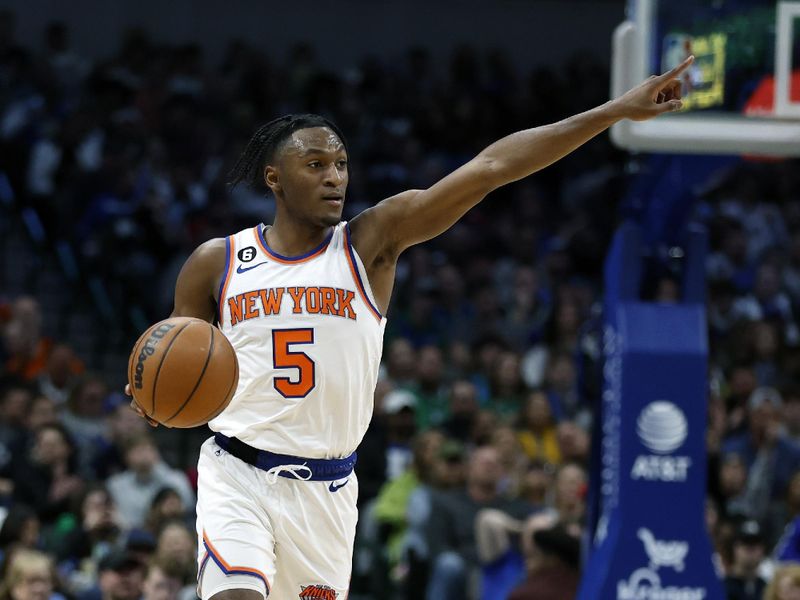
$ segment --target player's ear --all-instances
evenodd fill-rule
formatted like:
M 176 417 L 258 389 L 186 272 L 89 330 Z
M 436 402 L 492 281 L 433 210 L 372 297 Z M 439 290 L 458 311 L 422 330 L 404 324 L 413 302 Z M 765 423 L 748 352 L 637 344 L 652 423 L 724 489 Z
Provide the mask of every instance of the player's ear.
M 279 181 L 278 173 L 274 166 L 266 165 L 264 168 L 264 179 L 265 183 L 270 190 L 274 193 L 281 191 L 281 187 Z

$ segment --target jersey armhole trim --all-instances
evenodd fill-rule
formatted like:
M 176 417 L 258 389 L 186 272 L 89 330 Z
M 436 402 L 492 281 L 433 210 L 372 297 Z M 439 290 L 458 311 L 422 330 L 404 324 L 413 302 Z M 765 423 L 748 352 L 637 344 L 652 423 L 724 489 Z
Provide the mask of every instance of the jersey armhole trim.
M 233 271 L 235 244 L 233 236 L 228 236 L 226 239 L 226 259 L 224 271 L 220 280 L 217 306 L 218 310 L 217 318 L 220 328 L 223 326 L 223 317 L 225 297 L 227 290 Z
M 355 283 L 364 302 L 379 322 L 383 319 L 383 316 L 370 299 L 364 284 L 356 259 L 350 236 L 350 228 L 348 223 L 344 229 L 346 244 L 346 257 Z

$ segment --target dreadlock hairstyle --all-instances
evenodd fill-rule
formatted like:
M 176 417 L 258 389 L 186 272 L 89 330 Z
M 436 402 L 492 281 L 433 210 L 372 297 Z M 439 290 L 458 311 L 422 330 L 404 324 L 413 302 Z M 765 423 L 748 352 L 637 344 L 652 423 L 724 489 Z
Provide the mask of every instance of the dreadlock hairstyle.
M 282 143 L 298 130 L 307 128 L 324 127 L 330 128 L 339 138 L 347 151 L 347 144 L 344 136 L 337 126 L 328 119 L 322 116 L 314 114 L 290 114 L 273 120 L 260 127 L 252 137 L 231 171 L 229 175 L 229 184 L 232 188 L 242 182 L 251 187 L 260 190 L 265 188 L 263 174 L 265 166 L 274 159 L 275 153 Z

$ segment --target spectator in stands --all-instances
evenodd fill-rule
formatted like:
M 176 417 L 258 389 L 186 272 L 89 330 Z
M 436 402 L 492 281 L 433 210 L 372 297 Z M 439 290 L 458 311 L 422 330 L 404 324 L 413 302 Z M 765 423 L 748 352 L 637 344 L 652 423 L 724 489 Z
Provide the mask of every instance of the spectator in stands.
M 134 529 L 129 531 L 126 537 L 124 546 L 127 551 L 139 559 L 143 564 L 147 564 L 155 555 L 157 544 L 157 537 L 143 529 Z
M 31 404 L 33 395 L 31 388 L 16 378 L 11 378 L 0 385 L 0 496 L 7 498 L 13 492 L 14 461 L 25 449 L 29 442 L 30 434 L 26 427 L 26 422 Z
M 38 551 L 27 549 L 17 549 L 7 559 L 8 563 L 4 568 L 5 575 L 0 588 L 0 600 L 51 600 L 64 599 L 60 594 L 54 593 L 55 581 L 53 564 L 48 556 Z
M 107 385 L 101 378 L 95 375 L 85 377 L 73 388 L 64 411 L 61 416 L 61 421 L 76 442 L 80 451 L 79 458 L 84 469 L 89 469 L 93 459 L 93 452 L 98 443 L 106 434 L 106 422 L 104 416 L 104 404 L 108 391 Z
M 519 417 L 518 436 L 522 449 L 529 460 L 558 465 L 561 460 L 561 453 L 558 442 L 557 430 L 553 420 L 550 405 L 546 396 L 541 390 L 534 390 L 527 394 Z
M 25 421 L 25 428 L 28 432 L 35 431 L 46 425 L 50 425 L 59 421 L 59 417 L 56 404 L 48 396 L 40 395 L 35 397 L 31 400 Z
M 127 527 L 142 527 L 148 510 L 156 494 L 164 487 L 172 487 L 180 494 L 185 505 L 194 505 L 195 500 L 194 495 L 184 474 L 171 468 L 162 461 L 157 447 L 149 436 L 144 434 L 128 441 L 125 451 L 127 470 L 110 477 L 107 484 L 110 493 L 122 516 Z
M 791 301 L 788 295 L 782 291 L 780 273 L 776 265 L 765 261 L 758 267 L 752 292 L 738 299 L 734 304 L 734 310 L 740 319 L 757 320 L 769 319 L 778 321 L 781 325 L 785 343 L 794 346 L 800 342 L 800 336 L 793 312 Z
M 41 526 L 40 521 L 35 511 L 30 507 L 21 503 L 15 503 L 9 510 L 0 528 L 0 550 L 6 554 L 14 547 L 33 549 L 39 548 Z
M 168 523 L 164 526 L 158 536 L 155 556 L 155 560 L 165 563 L 172 563 L 174 567 L 174 573 L 182 575 L 182 585 L 196 584 L 196 563 L 197 559 L 196 540 L 196 535 L 181 521 L 176 520 Z
M 571 523 L 582 524 L 585 516 L 587 484 L 587 475 L 584 467 L 575 463 L 565 463 L 557 470 L 554 481 L 553 496 L 550 505 L 557 516 L 559 521 L 566 524 Z
M 143 593 L 142 600 L 178 600 L 179 594 L 183 586 L 183 573 L 180 565 L 172 561 L 167 561 L 159 559 L 149 561 L 143 586 Z
M 715 472 L 717 479 L 717 486 L 715 486 L 715 492 L 717 504 L 721 509 L 723 515 L 728 516 L 747 513 L 749 507 L 746 499 L 747 475 L 747 466 L 741 456 L 735 453 L 724 454 Z
M 580 580 L 580 530 L 559 524 L 547 529 L 541 529 L 534 532 L 531 546 L 536 548 L 537 552 L 529 552 L 526 565 L 528 573 L 527 579 L 508 596 L 508 600 L 566 600 L 574 598 L 577 593 Z
M 415 440 L 413 448 L 413 462 L 402 474 L 388 481 L 381 489 L 376 499 L 373 514 L 381 529 L 380 536 L 386 542 L 389 564 L 393 566 L 399 563 L 408 544 L 406 537 L 409 521 L 416 523 L 426 523 L 431 509 L 431 488 L 437 485 L 436 476 L 440 462 L 440 452 L 444 439 L 441 433 L 436 430 L 429 430 L 420 434 Z M 420 536 L 418 531 L 414 538 L 415 551 L 421 554 L 417 540 Z
M 82 595 L 78 600 L 139 600 L 142 594 L 145 566 L 137 556 L 124 550 L 113 550 L 100 560 L 98 571 L 98 579 L 99 595 L 96 589 Z
M 62 21 L 51 21 L 46 28 L 44 38 L 48 75 L 53 75 L 53 83 L 59 87 L 66 97 L 75 100 L 75 96 L 79 93 L 84 79 L 87 75 L 90 67 L 89 62 L 74 51 L 71 47 L 68 28 Z
M 76 378 L 83 372 L 84 366 L 70 346 L 62 343 L 56 343 L 52 349 L 45 368 L 38 377 L 37 384 L 42 393 L 53 401 L 55 405 L 60 407 L 66 403 L 69 396 L 69 391 L 75 383 Z
M 473 451 L 470 457 L 465 488 L 435 496 L 428 526 L 428 545 L 432 563 L 430 582 L 427 591 L 427 598 L 445 600 L 465 598 L 470 571 L 478 565 L 474 527 L 465 524 L 474 524 L 478 511 L 483 508 L 496 508 L 518 519 L 523 518 L 530 510 L 527 504 L 510 501 L 500 496 L 498 490 L 503 473 L 498 453 L 493 447 L 479 447 Z
M 17 379 L 9 379 L 5 383 L 0 394 L 0 442 L 9 452 L 20 442 L 25 430 L 25 422 L 33 396 L 33 388 Z
M 773 548 L 785 531 L 788 525 L 796 521 L 800 515 L 800 469 L 793 474 L 787 488 L 785 497 L 772 500 L 769 504 L 768 510 L 763 521 L 765 538 L 768 547 Z
M 525 501 L 535 509 L 544 508 L 548 499 L 548 495 L 553 484 L 554 474 L 554 467 L 548 463 L 531 462 L 523 476 L 520 483 L 519 498 Z
M 519 353 L 527 350 L 532 341 L 540 337 L 544 334 L 545 325 L 551 313 L 550 299 L 548 291 L 543 287 L 540 276 L 534 267 L 527 265 L 520 265 L 516 267 L 509 298 L 505 298 L 504 336 Z M 546 346 L 537 346 L 531 352 L 537 349 L 541 351 L 542 363 L 546 362 L 547 355 Z M 538 383 L 525 377 L 526 385 L 533 387 L 541 384 L 542 367 Z
M 415 380 L 417 365 L 416 353 L 410 342 L 406 338 L 398 337 L 388 343 L 384 361 L 387 377 L 398 387 L 409 387 L 413 385 Z
M 498 415 L 501 421 L 510 424 L 519 413 L 524 390 L 524 386 L 520 371 L 520 358 L 517 353 L 510 351 L 501 351 L 498 356 L 492 370 L 491 387 L 491 398 L 487 407 Z
M 497 452 L 503 473 L 499 484 L 499 492 L 512 495 L 518 491 L 522 477 L 527 469 L 528 461 L 522 449 L 514 428 L 510 425 L 500 425 L 494 428 L 491 438 L 491 445 Z
M 433 427 L 439 427 L 449 418 L 449 408 L 444 379 L 444 367 L 443 354 L 438 347 L 431 345 L 425 345 L 418 350 L 416 371 L 417 383 L 412 390 L 417 399 L 416 404 L 416 412 L 417 424 L 420 431 Z
M 158 491 L 153 499 L 145 520 L 144 529 L 152 535 L 157 536 L 167 523 L 174 521 L 186 521 L 188 516 L 188 510 L 179 493 L 170 487 L 165 487 Z
M 728 218 L 719 220 L 716 225 L 720 230 L 721 243 L 716 251 L 711 252 L 707 259 L 706 270 L 710 279 L 717 281 L 724 280 L 731 281 L 738 292 L 745 292 L 752 286 L 754 279 L 754 270 L 747 257 L 747 239 L 742 225 L 736 220 Z
M 470 378 L 478 391 L 479 399 L 482 407 L 487 405 L 491 396 L 491 384 L 494 367 L 501 353 L 508 346 L 499 335 L 483 335 L 474 342 L 472 346 L 473 363 L 473 370 Z
M 759 574 L 759 568 L 765 557 L 765 547 L 761 529 L 757 521 L 749 520 L 742 522 L 739 526 L 732 544 L 733 560 L 730 569 L 725 578 L 725 587 L 728 600 L 761 600 L 767 583 Z
M 763 600 L 795 600 L 800 598 L 800 564 L 795 563 L 783 565 L 777 568 L 771 581 L 764 592 Z
M 461 271 L 451 264 L 444 264 L 436 272 L 437 307 L 433 316 L 443 343 L 448 344 L 455 341 L 466 342 L 472 341 L 472 324 L 474 320 L 474 308 L 466 296 L 463 275 Z
M 359 506 L 363 505 L 376 496 L 385 482 L 401 475 L 410 464 L 412 459 L 411 445 L 416 429 L 416 398 L 413 393 L 405 389 L 391 389 L 381 397 L 380 392 L 376 387 L 374 415 L 362 442 L 357 472 L 359 479 Z M 391 385 L 385 380 L 385 385 Z M 378 388 L 384 387 L 379 383 Z
M 20 457 L 12 466 L 12 473 L 14 484 L 14 499 L 33 506 L 41 520 L 46 523 L 52 523 L 63 513 L 69 511 L 73 496 L 80 493 L 84 487 L 85 481 L 78 469 L 76 448 L 69 434 L 62 425 L 55 423 L 43 426 L 34 433 L 34 440 L 27 456 Z
M 93 485 L 85 490 L 76 503 L 76 508 L 68 521 L 56 529 L 58 535 L 49 543 L 59 561 L 70 559 L 78 561 L 85 558 L 101 556 L 108 548 L 119 547 L 125 532 L 121 524 L 121 520 L 110 494 L 103 485 Z M 70 527 L 69 522 L 75 523 Z
M 96 375 L 87 375 L 76 384 L 69 396 L 65 411 L 62 415 L 61 419 L 72 435 L 79 438 L 91 439 L 105 435 L 106 426 L 103 420 L 104 412 L 104 402 L 109 389 L 102 378 Z
M 736 298 L 736 289 L 733 283 L 727 279 L 709 281 L 708 298 L 708 321 L 712 342 L 719 342 L 727 336 L 736 323 L 737 316 L 733 309 Z
M 438 459 L 433 462 L 435 472 L 434 479 L 436 488 L 440 490 L 452 490 L 459 489 L 465 485 L 467 468 L 465 447 L 457 441 L 445 438 L 440 450 Z
M 722 447 L 723 454 L 735 453 L 742 457 L 748 467 L 751 477 L 757 477 L 759 489 L 768 489 L 771 499 L 783 495 L 791 477 L 800 464 L 800 448 L 789 440 L 782 431 L 779 420 L 782 402 L 780 395 L 774 388 L 758 388 L 751 394 L 748 404 L 748 430 L 727 440 Z M 760 505 L 758 511 L 764 510 Z
M 418 408 L 418 401 L 414 394 L 406 390 L 399 389 L 389 392 L 384 398 L 382 404 L 382 411 L 385 416 L 386 432 L 385 462 L 386 468 L 384 477 L 390 481 L 404 473 L 411 463 L 413 454 L 411 444 L 417 428 L 416 421 L 416 415 Z
M 728 391 L 725 401 L 727 416 L 727 428 L 726 437 L 732 438 L 746 433 L 748 426 L 748 402 L 758 385 L 753 365 L 746 362 L 736 362 L 729 370 L 726 380 Z
M 576 369 L 573 357 L 565 353 L 553 354 L 549 357 L 545 374 L 545 383 L 544 388 L 551 406 L 554 418 L 559 422 L 566 419 L 573 420 L 581 426 L 587 427 L 590 420 L 587 409 L 581 402 L 578 395 Z
M 406 517 L 408 524 L 407 534 L 401 550 L 408 570 L 405 586 L 408 598 L 421 598 L 425 597 L 432 554 L 429 545 L 429 526 L 435 498 L 447 490 L 462 489 L 465 481 L 464 468 L 464 448 L 459 442 L 446 439 L 440 443 L 441 437 L 439 433 L 434 430 L 419 435 L 419 442 L 424 442 L 419 446 L 421 463 L 419 471 L 425 473 L 420 483 L 409 496 Z
M 105 428 L 105 437 L 96 441 L 96 445 L 93 451 L 93 470 L 99 478 L 104 479 L 125 469 L 125 449 L 131 440 L 147 434 L 147 424 L 130 409 L 130 401 L 120 393 L 112 393 L 105 398 L 105 411 L 107 424 Z
M 759 385 L 764 386 L 777 386 L 782 383 L 779 368 L 778 357 L 781 353 L 783 343 L 779 329 L 779 321 L 773 320 L 761 320 L 750 323 L 750 340 L 752 360 Z
M 442 424 L 442 430 L 451 438 L 463 443 L 468 442 L 475 425 L 479 408 L 478 393 L 474 384 L 464 379 L 458 379 L 451 384 L 449 398 L 449 418 Z
M 470 446 L 475 447 L 490 444 L 493 433 L 498 424 L 498 418 L 496 414 L 488 409 L 479 410 L 474 421 L 469 441 Z
M 562 421 L 557 428 L 557 435 L 560 454 L 562 462 L 571 462 L 584 465 L 588 465 L 589 454 L 590 450 L 590 439 L 586 430 L 572 421 Z
M 6 351 L 8 356 L 5 368 L 6 373 L 20 377 L 27 381 L 34 381 L 44 369 L 52 347 L 52 340 L 42 336 L 41 329 L 42 316 L 38 302 L 32 297 L 24 296 L 16 299 L 12 306 L 11 318 L 6 324 L 3 332 Z

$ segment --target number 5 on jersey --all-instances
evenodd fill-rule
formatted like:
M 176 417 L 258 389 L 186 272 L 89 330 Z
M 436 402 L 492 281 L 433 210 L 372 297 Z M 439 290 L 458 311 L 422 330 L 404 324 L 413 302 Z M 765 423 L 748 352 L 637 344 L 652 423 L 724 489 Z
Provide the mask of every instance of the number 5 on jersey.
M 295 382 L 289 377 L 274 377 L 274 387 L 283 396 L 289 398 L 303 398 L 315 387 L 315 363 L 306 353 L 298 351 L 293 351 L 290 346 L 300 344 L 312 344 L 314 340 L 314 330 L 310 328 L 303 328 L 299 329 L 286 329 L 272 330 L 273 352 L 273 366 L 277 369 L 298 369 L 299 377 Z

